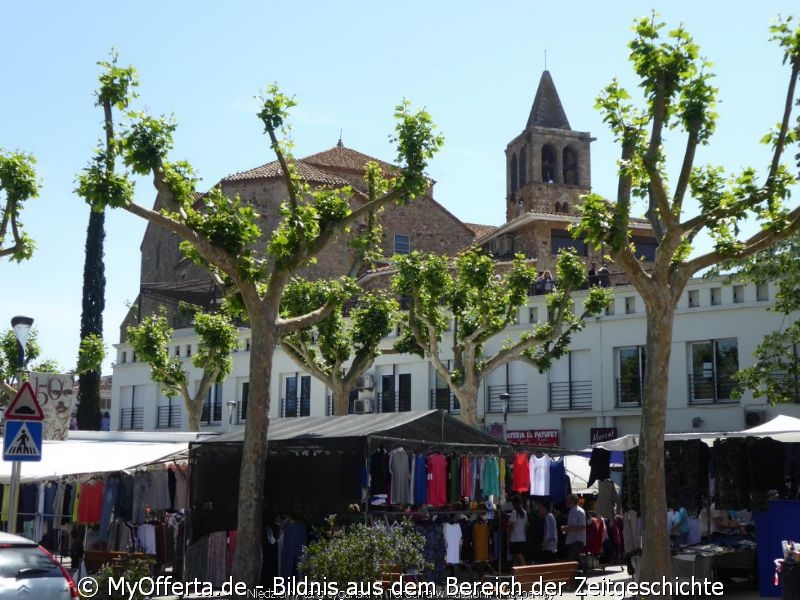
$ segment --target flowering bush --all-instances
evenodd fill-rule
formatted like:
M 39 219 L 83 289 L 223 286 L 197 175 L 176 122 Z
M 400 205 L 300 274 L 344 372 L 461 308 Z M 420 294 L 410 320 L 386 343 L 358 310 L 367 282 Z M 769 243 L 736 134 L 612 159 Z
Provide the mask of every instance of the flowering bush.
M 399 569 L 404 572 L 415 569 L 422 570 L 426 565 L 423 555 L 424 537 L 415 531 L 410 522 L 406 521 L 397 526 L 355 524 L 346 530 L 333 528 L 333 518 L 329 518 L 327 530 L 323 532 L 319 540 L 308 545 L 305 549 L 299 565 L 300 571 L 314 581 L 331 581 L 343 584 L 350 582 L 370 582 L 379 580 L 383 574 Z

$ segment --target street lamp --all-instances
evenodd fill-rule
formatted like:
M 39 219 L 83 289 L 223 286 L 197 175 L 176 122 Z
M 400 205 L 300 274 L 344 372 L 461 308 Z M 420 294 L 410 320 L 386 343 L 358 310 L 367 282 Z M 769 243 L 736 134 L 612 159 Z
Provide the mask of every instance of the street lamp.
M 11 325 L 17 339 L 18 349 L 17 372 L 17 384 L 18 390 L 22 390 L 22 382 L 25 363 L 25 351 L 30 331 L 34 320 L 32 318 L 23 316 L 16 316 L 11 319 Z M 17 532 L 17 521 L 21 467 L 20 461 L 13 461 L 12 466 L 10 486 L 8 531 L 13 534 Z
M 21 383 L 22 373 L 24 369 L 25 359 L 25 351 L 27 342 L 34 319 L 26 316 L 16 316 L 11 319 L 11 325 L 16 337 L 18 344 L 18 359 L 17 363 L 18 371 L 18 383 Z
M 499 398 L 502 404 L 503 409 L 504 429 L 504 438 L 507 439 L 507 428 L 508 412 L 509 404 L 511 397 L 510 393 L 504 392 L 499 394 Z

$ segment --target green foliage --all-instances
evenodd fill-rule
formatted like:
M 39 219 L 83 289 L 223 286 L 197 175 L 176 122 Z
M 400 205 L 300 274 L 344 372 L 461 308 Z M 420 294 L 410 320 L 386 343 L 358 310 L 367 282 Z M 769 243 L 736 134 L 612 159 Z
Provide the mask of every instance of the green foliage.
M 200 339 L 198 350 L 192 359 L 193 365 L 204 370 L 216 372 L 216 380 L 223 380 L 230 372 L 232 368 L 232 361 L 231 354 L 238 344 L 238 330 L 230 322 L 226 315 L 222 313 L 207 313 L 197 312 L 194 317 L 193 326 Z
M 82 374 L 92 371 L 99 371 L 107 353 L 107 349 L 101 335 L 95 334 L 90 334 L 82 339 L 80 343 L 76 372 Z
M 101 211 L 107 207 L 117 208 L 126 205 L 132 201 L 134 190 L 133 183 L 125 176 L 109 172 L 106 168 L 107 155 L 104 151 L 98 150 L 92 162 L 78 178 L 78 185 L 74 192 L 82 197 L 96 211 Z
M 5 381 L 9 381 L 16 378 L 18 367 L 17 363 L 18 359 L 18 344 L 16 336 L 13 329 L 7 329 L 0 337 L 0 378 Z M 25 363 L 24 368 L 27 369 L 29 364 L 40 356 L 41 352 L 41 348 L 37 338 L 37 330 L 33 328 L 30 332 L 25 349 Z
M 96 92 L 98 105 L 103 106 L 107 103 L 121 110 L 126 110 L 130 102 L 136 95 L 131 89 L 138 86 L 138 75 L 136 70 L 133 66 L 123 67 L 117 66 L 118 56 L 116 50 L 112 49 L 109 61 L 99 61 L 98 65 L 102 68 L 99 78 L 100 87 Z
M 183 368 L 180 358 L 171 356 L 169 352 L 169 345 L 174 331 L 169 327 L 165 311 L 162 307 L 160 314 L 147 316 L 137 326 L 129 326 L 127 330 L 128 341 L 133 348 L 138 359 L 150 365 L 152 370 L 151 377 L 154 382 L 161 383 L 165 386 L 165 393 L 172 395 L 178 394 L 181 388 L 186 386 L 187 376 Z
M 125 163 L 135 173 L 139 175 L 148 175 L 151 171 L 160 169 L 163 158 L 172 147 L 173 143 L 172 135 L 177 126 L 175 120 L 164 117 L 153 117 L 144 113 L 140 113 L 130 126 L 125 136 L 121 141 Z
M 755 362 L 751 367 L 740 370 L 736 377 L 738 386 L 736 391 L 739 396 L 746 389 L 750 389 L 756 397 L 766 397 L 770 403 L 798 402 L 800 374 L 800 319 L 797 314 L 800 309 L 800 264 L 797 259 L 800 254 L 800 233 L 769 250 L 757 254 L 747 260 L 724 264 L 720 269 L 737 269 L 728 280 L 732 283 L 775 284 L 774 305 L 769 309 L 785 316 L 781 328 L 766 335 L 754 353 Z
M 54 373 L 59 374 L 64 373 L 64 370 L 60 364 L 55 359 L 44 359 L 30 365 L 30 371 L 42 373 Z
M 343 364 L 349 361 L 354 360 L 352 368 L 359 368 L 363 371 L 379 353 L 378 344 L 389 332 L 394 324 L 397 302 L 384 294 L 361 290 L 351 281 L 334 281 L 293 279 L 286 288 L 282 299 L 281 314 L 284 318 L 297 317 L 325 306 L 330 306 L 330 313 L 314 325 L 300 328 L 285 335 L 282 341 L 292 357 L 302 365 L 309 367 L 313 366 L 322 374 L 332 379 L 345 377 Z
M 137 583 L 144 581 L 143 589 L 148 590 L 147 579 L 153 577 L 152 567 L 155 560 L 137 558 L 130 554 L 125 556 L 116 564 L 105 564 L 94 577 L 97 585 L 97 593 L 91 597 L 100 600 L 117 600 L 121 595 L 111 593 L 110 579 L 121 578 L 132 586 Z M 129 593 L 126 589 L 125 596 L 129 600 L 147 600 L 147 596 L 137 587 Z
M 0 205 L 0 257 L 9 256 L 16 262 L 29 259 L 32 255 L 35 245 L 32 239 L 25 233 L 20 217 L 21 209 L 27 200 L 38 197 L 40 185 L 34 169 L 35 160 L 33 156 L 19 152 L 8 152 L 0 147 L 0 191 L 5 193 L 5 203 Z
M 414 569 L 421 571 L 427 566 L 423 557 L 424 537 L 413 529 L 411 522 L 405 521 L 401 526 L 388 528 L 379 524 L 369 526 L 359 523 L 346 530 L 334 528 L 334 520 L 330 517 L 327 530 L 322 531 L 320 539 L 306 546 L 298 567 L 299 571 L 312 580 L 334 582 L 343 590 L 349 582 L 374 582 L 380 580 L 385 573 L 399 569 L 403 572 Z
M 395 108 L 395 117 L 397 121 L 395 136 L 391 138 L 392 142 L 396 143 L 398 148 L 398 161 L 404 170 L 395 184 L 404 191 L 404 200 L 408 201 L 425 191 L 429 185 L 423 173 L 427 164 L 444 143 L 444 137 L 436 133 L 437 129 L 428 113 L 424 110 L 412 111 L 410 103 L 406 99 Z
M 169 348 L 174 332 L 168 324 L 166 313 L 162 306 L 161 314 L 146 316 L 139 325 L 127 327 L 128 339 L 138 359 L 150 365 L 152 371 L 151 376 L 153 381 L 164 385 L 166 394 L 172 396 L 180 394 L 187 386 L 188 376 L 179 357 L 171 355 Z M 193 365 L 211 374 L 213 381 L 224 379 L 230 372 L 232 365 L 231 355 L 238 342 L 237 330 L 230 322 L 227 316 L 221 313 L 210 314 L 199 312 L 194 315 L 193 326 L 200 339 L 198 350 L 192 358 Z

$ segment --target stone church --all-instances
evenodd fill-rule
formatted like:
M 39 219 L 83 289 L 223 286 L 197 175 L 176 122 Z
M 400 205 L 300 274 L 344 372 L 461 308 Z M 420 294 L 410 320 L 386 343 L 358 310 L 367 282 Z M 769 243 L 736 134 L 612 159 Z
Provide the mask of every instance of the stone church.
M 425 195 L 406 206 L 388 205 L 380 217 L 383 233 L 382 253 L 387 262 L 391 256 L 416 250 L 451 255 L 473 245 L 484 248 L 499 260 L 505 260 L 520 252 L 535 261 L 540 271 L 549 270 L 555 277 L 555 259 L 559 249 L 572 246 L 586 259 L 587 267 L 593 262 L 603 264 L 603 252 L 590 249 L 582 242 L 573 238 L 567 228 L 579 219 L 577 209 L 583 195 L 591 191 L 591 138 L 590 133 L 572 130 L 549 71 L 543 71 L 525 129 L 510 141 L 506 149 L 507 178 L 505 223 L 499 227 L 462 222 L 433 198 L 433 182 Z M 121 340 L 125 340 L 126 327 L 166 305 L 173 328 L 189 326 L 189 318 L 177 306 L 182 300 L 212 310 L 220 295 L 208 272 L 182 257 L 177 236 L 151 224 L 147 228 L 141 244 L 141 269 L 139 294 L 135 305 L 121 326 Z M 340 140 L 333 148 L 294 161 L 300 177 L 313 188 L 350 186 L 354 189 L 353 201 L 355 205 L 366 200 L 367 191 L 363 176 L 367 162 L 376 162 L 388 177 L 399 172 L 396 166 L 346 147 Z M 288 196 L 279 162 L 273 162 L 226 176 L 218 184 L 227 196 L 236 196 L 255 207 L 260 216 L 259 224 L 265 233 L 271 232 L 278 222 L 280 205 Z M 338 239 L 320 255 L 317 263 L 306 268 L 302 275 L 314 278 L 337 276 L 347 272 L 349 251 L 346 239 Z M 646 259 L 654 255 L 656 244 L 646 220 L 633 218 L 631 225 L 639 254 Z M 624 283 L 624 277 L 610 266 L 612 283 Z

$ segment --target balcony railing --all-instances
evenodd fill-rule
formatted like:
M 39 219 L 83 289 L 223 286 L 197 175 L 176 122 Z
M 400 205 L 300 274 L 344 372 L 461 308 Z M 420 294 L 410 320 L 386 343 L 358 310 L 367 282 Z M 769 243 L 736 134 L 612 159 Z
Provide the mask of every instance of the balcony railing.
M 401 394 L 398 392 L 382 392 L 377 394 L 375 411 L 384 413 L 391 412 L 406 412 L 411 410 L 411 398 L 410 394 Z
M 430 389 L 430 408 L 433 409 L 444 410 L 452 414 L 460 414 L 460 404 L 454 393 L 448 388 Z
M 640 377 L 625 377 L 616 379 L 616 407 L 620 408 L 631 407 L 641 407 L 643 396 L 643 383 Z
M 280 417 L 287 418 L 310 416 L 310 398 L 304 397 L 289 397 L 281 399 L 280 413 Z
M 575 410 L 590 410 L 592 407 L 592 381 L 569 381 L 567 382 L 550 382 L 549 387 L 549 411 Z
M 500 394 L 505 393 L 510 393 L 510 398 L 508 408 L 508 413 L 524 413 L 528 411 L 528 395 L 527 384 L 512 384 L 506 385 L 488 386 L 486 413 L 503 413 L 503 404 L 500 398 Z
M 215 403 L 211 405 L 207 402 L 203 405 L 203 410 L 201 416 L 201 423 L 208 425 L 220 423 L 222 419 L 222 403 Z
M 143 407 L 136 407 L 132 408 L 122 408 L 119 429 L 122 430 L 142 430 L 144 421 L 144 411 Z
M 248 399 L 243 399 L 238 402 L 237 409 L 237 416 L 238 422 L 242 423 L 246 421 L 247 415 L 248 403 Z
M 181 413 L 182 413 L 180 404 L 176 404 L 172 405 L 158 406 L 157 413 L 156 428 L 177 428 L 182 426 Z
M 689 404 L 710 404 L 736 402 L 732 397 L 732 392 L 735 387 L 735 383 L 730 375 L 717 374 L 710 376 L 689 374 L 688 378 Z

